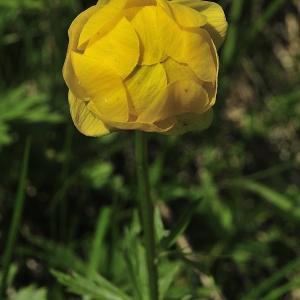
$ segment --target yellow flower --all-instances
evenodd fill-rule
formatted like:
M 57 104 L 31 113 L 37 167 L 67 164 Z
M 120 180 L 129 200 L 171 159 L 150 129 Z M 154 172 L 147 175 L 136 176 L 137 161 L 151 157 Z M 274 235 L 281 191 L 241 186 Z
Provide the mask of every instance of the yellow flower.
M 69 27 L 69 44 L 63 71 L 64 78 L 69 88 L 69 101 L 72 118 L 79 131 L 88 136 L 99 136 L 117 129 L 135 129 L 147 131 L 170 133 L 180 133 L 195 129 L 204 129 L 209 125 L 211 118 L 211 109 L 216 99 L 218 68 L 218 57 L 216 49 L 222 44 L 227 28 L 227 23 L 222 9 L 217 3 L 199 0 L 109 0 L 102 4 L 103 0 L 81 13 Z

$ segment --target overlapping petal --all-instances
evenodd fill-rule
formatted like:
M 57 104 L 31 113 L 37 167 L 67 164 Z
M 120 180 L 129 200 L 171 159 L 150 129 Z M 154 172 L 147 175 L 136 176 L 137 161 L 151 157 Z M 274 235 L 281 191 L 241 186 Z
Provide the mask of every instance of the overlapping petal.
M 152 6 L 156 5 L 156 0 L 127 0 L 127 3 L 125 8 L 139 7 L 146 6 Z
M 142 66 L 135 71 L 129 79 L 125 81 L 125 84 L 136 114 L 138 116 L 138 120 L 144 122 L 152 122 L 156 121 L 157 115 L 148 114 L 148 111 L 152 104 L 152 103 L 156 101 L 163 102 L 164 93 L 167 86 L 167 79 L 165 71 L 161 64 L 158 64 L 150 66 Z
M 167 133 L 168 134 L 177 134 L 175 135 L 182 134 L 192 131 L 201 131 L 206 129 L 211 125 L 213 118 L 213 112 L 211 109 L 206 112 L 202 114 L 189 113 L 178 116 L 177 120 L 176 125 L 171 128 Z
M 79 39 L 80 33 L 83 27 L 91 15 L 97 10 L 96 6 L 92 6 L 77 16 L 72 23 L 70 27 L 68 32 L 69 38 L 69 43 L 66 57 L 63 68 L 63 76 L 65 81 L 67 85 L 73 92 L 76 96 L 82 99 L 86 98 L 86 93 L 83 88 L 79 85 L 76 77 L 74 71 L 71 61 L 71 50 L 77 50 L 78 41 Z
M 81 48 L 92 38 L 97 34 L 97 37 L 102 36 L 110 30 L 115 24 L 122 15 L 122 11 L 127 3 L 127 0 L 111 0 L 103 6 L 97 6 L 97 11 L 92 15 L 84 26 L 80 35 L 79 40 L 78 47 Z
M 198 79 L 194 72 L 191 69 L 187 64 L 179 63 L 174 60 L 170 58 L 163 62 L 163 66 L 166 72 L 168 81 L 169 84 L 179 80 L 190 80 L 197 81 Z
M 75 73 L 79 81 L 89 93 L 90 101 L 95 105 L 92 107 L 97 109 L 95 113 L 100 115 L 102 120 L 104 117 L 116 121 L 124 121 L 128 120 L 129 112 L 126 91 L 122 82 L 121 78 L 114 73 L 105 65 L 100 61 L 78 53 L 72 52 L 71 56 L 75 71 Z
M 194 31 L 183 31 L 184 43 L 177 57 L 180 61 L 180 62 L 188 64 L 188 65 L 197 76 L 201 80 L 211 82 L 215 81 L 217 77 L 218 69 L 218 60 L 216 50 L 214 45 L 208 33 L 204 30 L 200 28 Z
M 121 122 L 107 121 L 107 125 L 108 124 L 114 128 L 125 130 L 140 130 L 148 132 L 156 132 L 165 133 L 169 131 L 173 128 L 175 124 L 175 120 L 173 118 L 172 120 L 162 121 L 151 123 L 135 121 L 129 122 Z
M 166 119 L 170 117 L 180 115 L 186 113 L 203 113 L 209 109 L 209 99 L 206 90 L 198 82 L 191 80 L 181 80 L 171 83 L 168 87 L 167 92 L 168 98 L 164 105 L 162 110 L 159 114 L 162 119 Z
M 164 46 L 164 41 L 161 40 L 160 29 L 161 25 L 158 18 L 158 9 L 153 6 L 146 6 L 139 10 L 131 22 L 137 33 L 139 37 L 140 41 L 140 50 L 141 54 L 140 59 L 140 63 L 146 65 L 150 65 L 158 63 L 164 58 L 165 51 Z M 148 25 L 151 24 L 151 26 Z
M 204 28 L 209 32 L 217 48 L 223 43 L 226 33 L 228 25 L 226 19 L 223 9 L 220 5 L 214 2 L 198 0 L 172 0 L 171 3 L 173 3 L 185 5 L 195 9 L 207 18 L 207 23 Z
M 183 5 L 176 3 L 174 3 L 170 2 L 169 6 L 175 19 L 181 27 L 191 28 L 204 26 L 207 22 L 207 20 L 206 16 L 193 9 L 188 6 Z
M 129 75 L 136 65 L 138 61 L 139 55 L 139 41 L 137 36 L 132 26 L 128 20 L 123 17 L 111 31 L 103 37 L 98 40 L 91 45 L 87 48 L 84 54 L 95 59 L 100 61 L 105 58 L 105 64 L 117 74 L 124 79 Z
M 164 58 L 171 57 L 177 59 L 181 49 L 183 45 L 183 32 L 175 21 L 168 12 L 167 8 L 163 8 L 161 5 L 157 7 L 158 21 L 160 25 L 159 27 L 160 31 L 160 39 L 163 44 L 164 52 Z
M 68 96 L 71 115 L 73 121 L 77 129 L 83 134 L 89 136 L 99 136 L 107 134 L 110 132 L 107 126 L 97 117 L 89 110 L 87 106 L 87 102 L 82 101 L 77 98 L 70 90 Z

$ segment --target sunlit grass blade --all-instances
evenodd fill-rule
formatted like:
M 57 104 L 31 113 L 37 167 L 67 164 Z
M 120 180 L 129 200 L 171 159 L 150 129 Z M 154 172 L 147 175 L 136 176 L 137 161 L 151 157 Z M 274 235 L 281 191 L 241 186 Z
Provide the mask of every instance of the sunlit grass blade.
M 27 180 L 29 158 L 31 145 L 31 138 L 29 137 L 26 141 L 22 162 L 20 173 L 19 180 L 18 188 L 14 204 L 13 214 L 9 230 L 7 243 L 4 251 L 3 260 L 2 267 L 3 265 L 3 272 L 1 282 L 0 294 L 0 298 L 4 297 L 6 291 L 7 285 L 7 279 L 12 257 L 13 255 L 19 230 L 23 211 Z
M 90 297 L 96 300 L 131 300 L 131 297 L 128 296 L 106 280 L 104 282 L 102 278 L 96 281 L 86 278 L 75 273 L 71 275 L 66 274 L 53 270 L 51 272 L 57 279 L 60 283 L 67 287 L 69 291 L 78 295 L 85 297 Z

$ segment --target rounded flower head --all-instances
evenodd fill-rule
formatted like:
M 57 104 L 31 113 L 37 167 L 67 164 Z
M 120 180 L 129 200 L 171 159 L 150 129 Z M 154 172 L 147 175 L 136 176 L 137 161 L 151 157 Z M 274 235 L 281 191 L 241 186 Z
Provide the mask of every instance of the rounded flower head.
M 209 125 L 211 118 L 211 109 L 216 99 L 218 68 L 217 48 L 221 45 L 227 29 L 227 23 L 222 8 L 216 3 L 198 0 L 107 0 L 105 4 L 103 0 L 82 13 L 74 20 L 69 29 L 69 45 L 63 71 L 64 78 L 69 88 L 69 101 L 71 113 L 75 125 L 84 135 L 99 136 L 117 129 L 134 129 L 146 131 L 170 133 L 181 133 L 195 129 L 204 129 Z

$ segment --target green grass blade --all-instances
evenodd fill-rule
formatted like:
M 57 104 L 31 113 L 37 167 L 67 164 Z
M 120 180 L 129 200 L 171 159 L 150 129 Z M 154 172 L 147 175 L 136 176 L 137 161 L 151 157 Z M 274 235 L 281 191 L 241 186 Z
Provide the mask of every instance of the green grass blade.
M 7 243 L 4 251 L 3 260 L 3 273 L 1 281 L 0 298 L 4 297 L 6 292 L 7 284 L 7 279 L 12 257 L 14 250 L 20 226 L 23 211 L 27 178 L 28 170 L 28 166 L 31 144 L 31 138 L 27 138 L 24 151 L 21 168 L 17 193 L 15 200 L 14 209 L 9 231 Z
M 160 282 L 160 298 L 161 300 L 165 299 L 165 297 L 169 289 L 173 283 L 175 278 L 178 274 L 181 269 L 181 265 L 177 263 L 178 264 L 171 265 L 167 265 L 167 267 L 165 273 L 166 274 L 161 274 Z
M 294 289 L 299 288 L 300 286 L 300 278 L 297 278 L 279 287 L 272 290 L 268 295 L 261 299 L 262 300 L 273 300 L 282 299 L 282 297 Z
M 241 17 L 244 3 L 246 1 L 242 0 L 234 0 L 232 3 L 230 12 L 229 21 L 229 26 L 227 34 L 226 42 L 225 42 L 222 54 L 221 63 L 222 61 L 223 68 L 225 68 L 229 67 L 234 57 L 237 47 L 237 43 L 239 31 L 239 21 Z
M 191 205 L 187 207 L 179 218 L 177 222 L 174 226 L 169 235 L 161 241 L 161 247 L 164 249 L 168 249 L 175 243 L 178 238 L 185 230 L 189 224 L 193 215 L 194 214 L 196 210 L 195 209 L 198 204 L 196 203 L 192 203 Z
M 281 7 L 282 5 L 286 3 L 286 1 L 284 0 L 273 0 L 275 1 L 270 1 L 270 3 L 263 13 L 254 23 L 250 28 L 251 28 L 251 31 L 249 35 L 250 36 L 250 40 L 253 40 L 256 36 L 263 28 L 274 15 Z
M 101 257 L 101 249 L 103 241 L 109 225 L 111 214 L 111 209 L 109 208 L 103 208 L 99 214 L 97 224 L 96 230 L 90 254 L 90 257 L 88 267 L 88 277 L 91 277 L 93 273 L 97 271 Z
M 233 186 L 241 188 L 249 191 L 254 193 L 258 195 L 276 207 L 283 212 L 288 214 L 299 220 L 300 220 L 300 211 L 294 203 L 294 201 L 285 195 L 278 192 L 262 184 L 255 181 L 244 179 L 238 179 L 230 182 Z
M 266 293 L 273 290 L 276 284 L 283 278 L 293 271 L 300 267 L 300 259 L 297 259 L 289 263 L 284 267 L 273 275 L 265 280 L 260 284 L 252 289 L 247 295 L 242 298 L 242 300 L 253 300 L 262 299 L 261 297 Z M 262 298 L 265 300 L 276 299 L 280 299 L 278 298 L 269 298 L 265 297 L 267 298 Z

